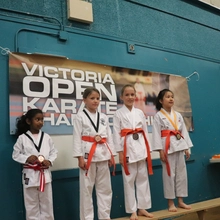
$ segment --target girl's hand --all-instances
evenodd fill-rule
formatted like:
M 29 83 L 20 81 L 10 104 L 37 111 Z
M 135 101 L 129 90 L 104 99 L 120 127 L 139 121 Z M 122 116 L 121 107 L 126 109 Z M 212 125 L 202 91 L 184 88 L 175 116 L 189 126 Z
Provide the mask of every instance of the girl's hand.
M 122 151 L 120 152 L 119 153 L 119 162 L 123 167 L 124 165 L 124 152 Z
M 37 160 L 38 162 L 38 157 L 36 155 L 32 155 L 28 157 L 26 161 L 26 163 L 34 164 Z
M 160 160 L 163 162 L 167 162 L 167 158 L 165 154 L 164 150 L 161 150 L 159 151 L 160 155 Z
M 80 157 L 78 157 L 78 164 L 79 168 L 84 169 L 82 170 L 86 170 L 86 166 L 87 164 L 82 156 Z
M 190 153 L 189 150 L 185 150 L 186 159 L 187 161 L 190 157 Z
M 48 160 L 44 160 L 42 163 L 43 168 L 47 168 L 46 169 L 50 167 L 51 166 L 51 162 Z

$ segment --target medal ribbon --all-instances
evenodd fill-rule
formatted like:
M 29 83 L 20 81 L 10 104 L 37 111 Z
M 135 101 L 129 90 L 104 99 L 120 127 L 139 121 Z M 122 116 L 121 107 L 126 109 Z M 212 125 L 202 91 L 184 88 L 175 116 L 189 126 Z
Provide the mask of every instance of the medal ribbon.
M 84 141 L 91 142 L 93 143 L 91 148 L 89 154 L 86 167 L 87 170 L 86 175 L 86 177 L 88 172 L 92 159 L 92 158 L 94 154 L 95 150 L 97 146 L 97 144 L 105 144 L 107 147 L 111 155 L 112 161 L 113 161 L 113 165 L 114 169 L 113 170 L 112 175 L 115 176 L 115 172 L 116 166 L 115 162 L 114 157 L 110 148 L 106 140 L 106 138 L 101 138 L 101 140 L 97 142 L 94 137 L 88 136 L 82 136 L 82 140 Z
M 168 114 L 162 109 L 159 111 L 164 115 L 166 115 L 164 116 L 168 119 L 175 129 L 175 130 L 179 130 L 178 129 L 176 118 L 176 114 L 175 111 L 172 111 L 174 115 L 174 121 L 170 118 Z
M 99 128 L 99 119 L 100 115 L 98 111 L 98 114 L 96 126 L 94 123 L 87 112 L 86 112 L 85 108 L 83 111 L 86 115 L 90 121 L 96 132 L 98 132 Z
M 173 126 L 175 130 L 162 130 L 161 133 L 161 137 L 166 137 L 165 150 L 166 161 L 166 165 L 168 176 L 170 176 L 170 167 L 169 163 L 167 159 L 167 156 L 170 145 L 170 136 L 173 135 L 177 136 L 179 134 L 183 139 L 183 137 L 179 131 L 178 130 L 177 122 L 176 119 L 176 115 L 175 111 L 172 111 L 174 115 L 174 121 L 170 118 L 168 114 L 162 109 L 160 111 L 170 122 Z
M 121 132 L 121 137 L 125 137 L 124 140 L 124 170 L 126 175 L 129 175 L 130 174 L 128 168 L 126 160 L 127 148 L 126 143 L 126 139 L 127 135 L 132 134 L 138 133 L 141 132 L 143 134 L 145 142 L 147 153 L 148 157 L 146 159 L 148 166 L 148 171 L 149 175 L 152 175 L 153 173 L 152 166 L 152 162 L 151 157 L 149 144 L 147 139 L 145 133 L 142 128 L 137 128 L 133 130 L 131 129 L 122 129 Z
M 44 192 L 45 184 L 46 184 L 45 182 L 45 178 L 44 169 L 47 169 L 45 168 L 41 168 L 43 167 L 39 164 L 38 163 L 34 164 L 26 164 L 22 167 L 28 169 L 32 169 L 36 171 L 40 171 L 40 191 L 43 192 Z

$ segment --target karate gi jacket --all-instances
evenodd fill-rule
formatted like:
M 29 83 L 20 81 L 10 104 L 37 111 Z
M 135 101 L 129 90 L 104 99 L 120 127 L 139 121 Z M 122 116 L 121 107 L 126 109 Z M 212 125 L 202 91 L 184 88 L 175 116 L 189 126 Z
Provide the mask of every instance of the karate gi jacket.
M 132 133 L 130 134 L 125 137 L 121 137 L 120 133 L 122 129 L 132 129 L 139 128 L 143 129 L 143 130 L 148 141 L 149 147 L 151 152 L 151 144 L 149 140 L 148 130 L 147 129 L 146 118 L 144 114 L 140 109 L 134 107 L 133 106 L 131 112 L 124 104 L 122 107 L 115 112 L 113 119 L 113 136 L 114 144 L 116 148 L 116 151 L 119 152 L 124 150 L 124 140 L 126 137 L 126 144 L 127 152 L 126 156 L 127 160 L 127 163 L 133 163 L 147 158 L 148 157 L 145 143 L 143 135 L 140 131 L 138 134 L 138 139 L 134 141 Z
M 171 123 L 165 115 L 159 111 L 158 111 L 154 117 L 154 119 L 152 131 L 152 147 L 153 151 L 161 150 L 165 150 L 165 147 L 166 137 L 161 137 L 161 131 L 164 130 L 175 130 L 175 129 Z M 178 112 L 175 111 L 176 115 L 176 118 L 178 129 L 183 137 L 179 140 L 178 141 L 175 135 L 170 136 L 170 144 L 169 148 L 168 153 L 169 154 L 179 151 L 186 150 L 193 146 L 184 122 L 182 115 Z
M 15 143 L 12 155 L 12 158 L 17 162 L 24 165 L 25 164 L 28 157 L 32 155 L 37 155 L 35 156 L 43 155 L 45 159 L 49 160 L 52 165 L 57 156 L 57 151 L 54 146 L 54 144 L 50 136 L 46 133 L 44 133 L 44 134 L 40 150 L 38 153 L 38 151 L 35 147 L 34 143 L 31 141 L 34 140 L 35 144 L 38 146 L 41 137 L 42 131 L 40 131 L 38 135 L 38 139 L 36 141 L 35 139 L 30 131 L 25 132 L 33 139 L 31 140 L 24 134 L 20 135 Z M 36 186 L 40 186 L 40 171 L 31 169 L 23 168 L 22 174 L 23 172 L 22 182 L 25 188 Z M 52 181 L 50 168 L 44 169 L 45 181 L 45 183 L 48 183 Z
M 116 154 L 112 138 L 112 134 L 111 130 L 109 126 L 108 118 L 105 114 L 100 112 L 100 117 L 98 123 L 99 123 L 99 127 L 98 131 L 96 131 L 91 122 L 87 116 L 82 110 L 80 113 L 79 111 L 73 121 L 73 157 L 78 157 L 83 155 L 84 159 L 88 159 L 88 155 L 93 144 L 94 143 L 82 140 L 82 136 L 87 136 L 94 137 L 97 135 L 101 136 L 102 138 L 106 138 L 107 146 L 105 143 L 101 144 L 97 144 L 96 149 L 94 153 L 92 158 L 92 162 L 96 162 L 108 160 L 111 158 L 111 154 L 115 156 Z M 97 127 L 97 117 L 93 122 Z M 92 119 L 92 117 L 91 113 L 88 110 L 84 109 L 86 110 L 89 116 L 90 114 Z M 110 154 L 109 148 L 112 152 Z M 97 111 L 96 113 L 96 118 L 97 116 Z

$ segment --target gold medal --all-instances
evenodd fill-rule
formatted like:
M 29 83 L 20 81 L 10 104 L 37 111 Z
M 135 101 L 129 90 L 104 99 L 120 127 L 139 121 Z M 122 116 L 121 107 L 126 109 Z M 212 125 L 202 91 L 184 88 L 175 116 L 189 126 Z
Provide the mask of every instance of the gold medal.
M 38 158 L 38 160 L 41 164 L 43 162 L 45 158 L 44 157 L 43 155 L 39 155 Z
M 96 135 L 94 138 L 96 142 L 102 141 L 100 140 L 102 139 L 100 135 Z
M 133 139 L 136 140 L 140 139 L 139 138 L 139 137 L 138 133 L 134 133 L 133 135 Z
M 177 140 L 180 140 L 181 139 L 181 135 L 179 133 L 177 134 L 176 135 Z

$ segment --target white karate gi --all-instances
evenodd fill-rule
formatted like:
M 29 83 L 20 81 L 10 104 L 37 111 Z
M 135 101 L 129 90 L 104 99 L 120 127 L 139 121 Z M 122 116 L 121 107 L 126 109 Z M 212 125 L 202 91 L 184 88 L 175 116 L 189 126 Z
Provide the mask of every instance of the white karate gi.
M 98 219 L 110 219 L 110 214 L 112 198 L 112 192 L 110 176 L 110 171 L 108 166 L 108 162 L 111 158 L 111 154 L 106 144 L 98 144 L 95 151 L 86 177 L 86 171 L 80 169 L 80 220 L 94 220 L 94 215 L 92 195 L 94 185 L 95 185 L 96 191 L 98 211 Z M 79 112 L 74 119 L 73 124 L 74 129 L 73 132 L 73 156 L 76 157 L 83 156 L 86 161 L 89 153 L 93 143 L 81 140 L 82 136 L 89 136 L 94 137 L 99 134 L 102 138 L 106 138 L 109 147 L 113 155 L 116 155 L 115 150 L 113 145 L 111 129 L 110 129 L 108 121 L 108 117 L 104 114 L 100 112 L 99 128 L 97 133 L 91 122 L 84 112 Z M 95 125 L 97 127 L 97 112 L 94 114 L 85 109 Z
M 128 169 L 131 175 L 126 175 L 122 168 L 124 188 L 125 204 L 125 208 L 127 213 L 132 213 L 137 211 L 137 209 L 147 209 L 151 208 L 151 199 L 147 167 L 146 161 L 147 155 L 148 157 L 145 143 L 144 138 L 142 133 L 138 133 L 139 137 L 137 140 L 134 140 L 132 134 L 127 135 L 126 138 L 127 155 L 126 155 L 128 163 Z M 124 150 L 124 138 L 120 134 L 122 129 L 131 129 L 142 128 L 144 131 L 149 144 L 150 150 L 151 152 L 151 146 L 149 140 L 146 122 L 146 118 L 141 110 L 133 107 L 131 111 L 124 105 L 116 111 L 113 119 L 114 123 L 113 138 L 117 153 Z M 137 191 L 135 195 L 135 187 Z
M 53 209 L 53 205 L 51 183 L 52 179 L 51 177 L 51 173 L 50 169 L 44 169 L 45 179 L 45 183 L 46 183 L 45 187 L 44 192 L 40 192 L 38 189 L 40 185 L 40 171 L 36 171 L 32 169 L 23 168 L 22 175 L 23 190 L 25 207 L 26 209 L 26 220 L 54 220 Z M 44 135 L 39 153 L 35 147 L 32 141 L 24 134 L 20 135 L 15 143 L 12 155 L 12 158 L 17 162 L 24 164 L 29 156 L 34 155 L 38 156 L 43 155 L 45 159 L 49 160 L 52 165 L 57 156 L 57 151 L 54 146 L 54 144 L 51 138 L 48 134 L 44 133 Z M 42 132 L 40 130 L 37 141 L 29 130 L 27 133 L 33 140 L 38 147 Z
M 170 135 L 170 144 L 167 157 L 170 167 L 171 174 L 172 175 L 168 176 L 166 167 L 166 163 L 162 162 L 163 172 L 163 177 L 164 197 L 167 199 L 173 199 L 177 197 L 188 197 L 188 188 L 186 167 L 184 155 L 184 150 L 188 150 L 189 148 L 193 146 L 184 122 L 183 118 L 181 114 L 175 111 L 178 130 L 184 138 L 177 140 L 175 135 Z M 165 153 L 165 145 L 166 137 L 161 137 L 161 131 L 164 130 L 175 130 L 175 129 L 167 117 L 162 113 L 159 110 L 154 117 L 154 120 L 152 132 L 152 147 L 153 151 L 164 150 Z M 172 110 L 170 114 L 163 109 L 174 122 L 174 114 Z

